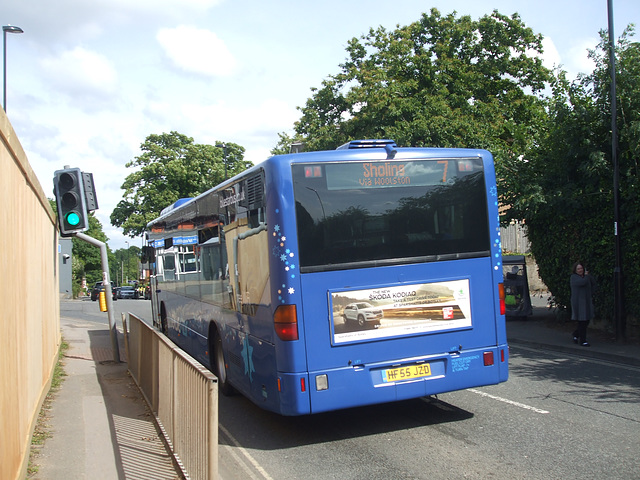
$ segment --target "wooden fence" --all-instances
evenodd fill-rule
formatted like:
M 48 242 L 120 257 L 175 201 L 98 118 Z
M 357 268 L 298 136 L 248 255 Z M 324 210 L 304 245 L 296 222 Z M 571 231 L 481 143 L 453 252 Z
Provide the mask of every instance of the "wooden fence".
M 500 227 L 501 235 L 502 249 L 504 253 L 512 253 L 525 254 L 530 253 L 530 243 L 526 235 L 526 227 L 521 223 L 513 223 L 506 227 Z
M 61 341 L 59 299 L 58 242 L 55 216 L 4 111 L 0 109 L 0 222 L 2 245 L 0 256 L 0 330 L 2 334 L 2 347 L 0 351 L 0 442 L 0 479 L 25 479 L 32 435 L 42 403 L 49 389 Z

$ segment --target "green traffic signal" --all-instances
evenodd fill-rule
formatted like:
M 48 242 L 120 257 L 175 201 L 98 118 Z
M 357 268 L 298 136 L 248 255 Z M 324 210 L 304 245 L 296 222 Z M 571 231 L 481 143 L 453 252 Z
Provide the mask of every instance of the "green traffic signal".
M 80 223 L 80 216 L 75 212 L 71 212 L 67 214 L 66 219 L 67 223 L 71 226 L 75 227 L 76 226 Z
M 83 174 L 79 168 L 67 168 L 54 172 L 54 193 L 56 198 L 58 221 L 61 236 L 72 236 L 88 229 L 88 215 L 83 180 Z

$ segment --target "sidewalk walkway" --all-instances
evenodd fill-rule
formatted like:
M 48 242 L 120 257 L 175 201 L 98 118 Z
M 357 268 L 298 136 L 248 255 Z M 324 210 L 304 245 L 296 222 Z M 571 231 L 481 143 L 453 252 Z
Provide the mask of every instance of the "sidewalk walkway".
M 174 466 L 172 457 L 154 423 L 153 417 L 137 387 L 128 374 L 123 339 L 121 334 L 119 340 L 121 364 L 114 363 L 108 324 L 61 317 L 62 337 L 69 345 L 64 361 L 64 369 L 67 375 L 60 390 L 56 394 L 47 418 L 51 438 L 47 439 L 34 462 L 38 467 L 38 473 L 28 478 L 41 480 L 124 479 L 143 479 L 154 480 L 183 478 Z
M 512 345 L 521 344 L 536 348 L 549 349 L 577 355 L 633 365 L 640 366 L 640 342 L 633 342 L 619 343 L 615 341 L 615 336 L 592 328 L 588 330 L 587 339 L 591 346 L 583 347 L 572 342 L 572 333 L 575 329 L 575 322 L 571 321 L 561 323 L 557 321 L 553 312 L 547 309 L 545 299 L 532 298 L 533 315 L 527 319 L 507 319 L 506 325 L 508 342 Z

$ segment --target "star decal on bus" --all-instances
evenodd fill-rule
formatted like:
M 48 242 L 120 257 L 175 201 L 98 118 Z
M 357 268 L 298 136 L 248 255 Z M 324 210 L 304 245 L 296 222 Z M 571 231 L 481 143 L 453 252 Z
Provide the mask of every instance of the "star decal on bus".
M 253 351 L 253 347 L 249 345 L 248 336 L 245 336 L 243 343 L 243 347 L 241 351 L 241 355 L 244 361 L 245 368 L 244 373 L 246 375 L 248 374 L 251 381 L 252 381 L 252 374 L 255 370 L 253 363 L 252 357 Z

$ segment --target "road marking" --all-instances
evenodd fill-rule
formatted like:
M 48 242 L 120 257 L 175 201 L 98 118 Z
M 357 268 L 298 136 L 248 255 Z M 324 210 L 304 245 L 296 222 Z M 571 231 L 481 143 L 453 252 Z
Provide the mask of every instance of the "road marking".
M 543 414 L 547 414 L 551 412 L 545 410 L 539 409 L 535 407 L 510 400 L 500 397 L 489 394 L 472 388 L 467 390 L 468 391 L 499 401 L 521 408 L 533 411 L 537 413 Z
M 245 457 L 258 472 L 262 475 L 265 480 L 274 480 L 260 465 L 251 455 L 246 449 L 242 447 L 239 443 L 224 426 L 219 424 L 219 429 L 223 432 Z
M 229 454 L 245 473 L 247 478 L 254 480 L 259 480 L 259 478 L 246 464 L 234 450 L 231 446 L 222 445 L 218 447 L 225 450 Z M 223 480 L 221 475 L 219 473 L 219 479 Z

